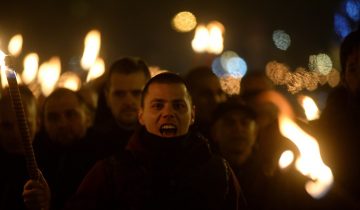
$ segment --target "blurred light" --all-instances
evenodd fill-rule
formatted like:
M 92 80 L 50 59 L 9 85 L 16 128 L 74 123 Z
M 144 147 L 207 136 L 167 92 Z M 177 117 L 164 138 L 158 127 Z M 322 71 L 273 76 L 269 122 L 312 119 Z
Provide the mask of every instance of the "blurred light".
M 212 71 L 216 76 L 220 78 L 226 76 L 228 76 L 228 72 L 224 69 L 222 64 L 221 62 L 221 58 L 219 57 L 215 57 L 217 58 L 213 59 L 212 64 Z
M 4 88 L 8 86 L 7 78 L 6 73 L 6 69 L 9 67 L 6 67 L 5 58 L 7 56 L 4 52 L 0 50 L 0 74 L 1 84 L 2 88 Z M 18 84 L 22 83 L 22 81 L 20 77 L 16 72 L 17 71 L 14 71 L 16 75 L 16 77 Z
M 95 64 L 92 66 L 91 67 L 89 72 L 88 73 L 87 77 L 86 82 L 90 82 L 90 81 L 95 79 L 99 77 L 104 74 L 105 70 L 105 63 L 103 59 L 101 58 L 97 58 Z
M 151 77 L 153 77 L 161 73 L 168 72 L 168 70 L 161 69 L 157 66 L 149 66 L 149 69 Z
M 307 120 L 311 121 L 314 120 L 318 119 L 320 116 L 320 112 L 317 105 L 314 100 L 310 97 L 308 96 L 300 95 L 299 97 L 298 95 L 298 100 L 303 108 L 304 109 Z
M 347 19 L 343 16 L 339 14 L 335 14 L 334 17 L 334 26 L 336 34 L 342 39 L 348 35 L 351 31 L 351 28 L 349 23 Z
M 53 90 L 59 78 L 61 70 L 61 62 L 59 57 L 55 56 L 56 57 L 53 57 L 48 61 L 40 65 L 38 73 L 38 80 L 41 86 L 41 90 L 44 96 L 48 96 Z
M 328 74 L 327 81 L 330 87 L 335 87 L 340 83 L 340 79 L 341 80 L 339 71 L 335 69 L 331 69 L 333 70 Z
M 278 61 L 270 61 L 272 62 L 268 62 L 265 68 L 266 74 L 270 80 L 272 80 L 273 83 L 277 85 L 282 85 L 286 84 L 290 74 L 288 67 L 285 64 L 277 62 Z
M 84 70 L 88 70 L 96 61 L 96 59 L 99 53 L 101 44 L 101 35 L 99 31 L 97 30 L 93 30 L 89 32 L 88 33 L 85 38 L 84 42 L 85 48 L 84 46 L 84 51 L 83 55 L 81 59 L 81 65 Z
M 22 79 L 26 85 L 27 84 L 28 84 L 35 80 L 35 78 L 36 78 L 39 65 L 39 56 L 35 53 L 30 53 L 26 55 L 23 62 L 24 69 L 22 73 Z
M 209 38 L 209 33 L 207 29 L 204 25 L 198 25 L 198 26 L 196 29 L 194 38 L 192 41 L 192 47 L 195 52 L 201 53 L 206 51 L 208 46 Z
M 69 89 L 75 91 L 79 90 L 81 86 L 81 80 L 79 76 L 76 73 L 69 71 L 62 73 L 61 75 L 58 82 L 57 86 L 60 87 Z
M 289 35 L 282 30 L 275 30 L 273 33 L 272 38 L 276 47 L 279 49 L 284 50 L 284 51 L 288 49 L 291 43 L 290 35 Z
M 294 158 L 294 154 L 291 150 L 287 150 L 283 152 L 279 160 L 279 166 L 281 169 L 285 169 L 286 168 L 293 162 Z
M 345 4 L 345 9 L 348 16 L 350 18 L 354 21 L 359 21 L 360 19 L 360 1 L 358 0 L 348 0 Z
M 314 71 L 318 72 L 323 75 L 327 75 L 331 70 L 333 65 L 331 59 L 328 55 L 324 54 L 319 54 L 317 55 L 311 55 L 309 58 L 309 69 Z
M 219 78 L 221 87 L 223 91 L 229 95 L 238 95 L 240 92 L 240 88 L 241 78 L 236 78 L 229 75 L 230 76 L 226 76 Z
M 247 71 L 247 65 L 245 61 L 242 58 L 238 57 L 234 57 L 230 59 L 229 59 L 227 63 L 227 69 L 230 75 L 231 75 L 236 78 L 243 78 Z
M 9 53 L 14 56 L 18 56 L 21 52 L 23 43 L 23 38 L 21 34 L 18 34 L 14 36 L 10 39 L 9 43 L 8 48 Z
M 295 144 L 299 151 L 299 156 L 296 161 L 295 165 L 298 171 L 309 178 L 311 179 L 306 183 L 305 188 L 308 194 L 310 194 L 313 198 L 320 199 L 328 192 L 331 187 L 333 183 L 333 176 L 331 170 L 328 166 L 324 164 L 322 160 L 319 146 L 315 138 L 311 136 L 304 131 L 292 120 L 286 115 L 280 112 L 279 119 L 279 126 L 281 134 Z
M 220 59 L 222 67 L 227 73 L 228 74 L 232 76 L 237 78 L 241 78 L 246 74 L 247 70 L 247 66 L 246 62 L 235 53 L 236 52 L 230 51 L 226 51 L 221 55 Z
M 175 30 L 179 32 L 188 32 L 192 30 L 196 27 L 197 23 L 196 18 L 192 13 L 187 11 L 182 11 L 184 12 L 178 12 L 180 13 L 176 14 L 172 21 L 172 24 Z
M 220 54 L 223 50 L 223 39 L 224 27 L 220 22 L 214 21 L 210 23 L 209 23 L 207 27 L 209 34 L 208 49 L 207 49 L 209 53 Z

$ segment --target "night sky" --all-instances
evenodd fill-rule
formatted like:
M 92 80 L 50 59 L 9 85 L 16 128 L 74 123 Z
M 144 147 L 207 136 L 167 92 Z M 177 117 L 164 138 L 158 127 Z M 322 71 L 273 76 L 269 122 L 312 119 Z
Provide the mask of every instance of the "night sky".
M 102 45 L 100 54 L 105 60 L 108 66 L 114 59 L 127 55 L 143 57 L 149 64 L 177 72 L 185 72 L 194 65 L 203 64 L 209 61 L 208 56 L 195 54 L 190 44 L 195 32 L 181 33 L 174 31 L 170 23 L 173 16 L 177 13 L 184 10 L 190 11 L 196 15 L 198 23 L 207 23 L 213 20 L 219 20 L 225 27 L 226 31 L 224 37 L 224 50 L 232 50 L 245 59 L 250 70 L 263 70 L 268 61 L 275 60 L 286 63 L 293 69 L 299 66 L 307 66 L 309 54 L 327 53 L 334 61 L 336 66 L 337 54 L 336 50 L 339 45 L 340 40 L 334 31 L 333 23 L 334 13 L 340 10 L 341 0 L 275 0 L 271 1 L 249 0 L 225 0 L 219 1 L 207 0 L 184 0 L 180 1 L 168 0 L 145 1 L 99 0 L 69 0 L 25 1 L 14 0 L 6 2 L 2 1 L 0 16 L 0 48 L 6 51 L 9 38 L 18 33 L 22 33 L 24 40 L 23 50 L 20 58 L 30 52 L 37 52 L 41 58 L 40 62 L 48 59 L 52 56 L 57 55 L 61 57 L 63 71 L 75 68 L 77 60 L 82 56 L 83 48 L 83 40 L 88 31 L 92 29 L 99 29 L 102 34 Z M 291 45 L 287 51 L 277 50 L 272 41 L 272 32 L 279 29 L 283 30 L 291 36 Z

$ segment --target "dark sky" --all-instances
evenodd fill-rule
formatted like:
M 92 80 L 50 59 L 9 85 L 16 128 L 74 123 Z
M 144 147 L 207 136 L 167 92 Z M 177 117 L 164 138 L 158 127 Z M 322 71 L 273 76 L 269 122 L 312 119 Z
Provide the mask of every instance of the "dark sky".
M 335 34 L 333 27 L 333 16 L 340 6 L 341 0 L 275 0 L 271 1 L 249 0 L 223 0 L 219 1 L 207 0 L 159 0 L 155 1 L 93 0 L 58 0 L 26 1 L 13 0 L 1 3 L 0 22 L 0 31 L 1 49 L 5 50 L 9 39 L 17 33 L 21 33 L 24 38 L 23 55 L 32 51 L 37 52 L 43 61 L 54 55 L 60 55 L 62 62 L 63 70 L 67 70 L 74 59 L 81 57 L 83 49 L 83 40 L 87 32 L 95 28 L 102 32 L 102 41 L 101 56 L 105 58 L 107 65 L 116 58 L 127 55 L 143 57 L 150 64 L 158 65 L 163 68 L 179 72 L 183 72 L 195 65 L 205 63 L 207 57 L 196 55 L 191 48 L 191 41 L 194 35 L 194 31 L 187 33 L 178 33 L 171 28 L 170 21 L 175 14 L 183 10 L 189 10 L 197 16 L 199 23 L 207 23 L 213 20 L 219 20 L 226 27 L 224 49 L 235 51 L 246 60 L 250 69 L 263 69 L 266 63 L 271 60 L 276 60 L 287 63 L 293 68 L 300 66 L 307 66 L 309 54 L 330 53 L 332 46 L 338 47 L 339 39 Z M 281 29 L 291 35 L 292 43 L 288 51 L 282 51 L 276 48 L 272 41 L 272 31 Z

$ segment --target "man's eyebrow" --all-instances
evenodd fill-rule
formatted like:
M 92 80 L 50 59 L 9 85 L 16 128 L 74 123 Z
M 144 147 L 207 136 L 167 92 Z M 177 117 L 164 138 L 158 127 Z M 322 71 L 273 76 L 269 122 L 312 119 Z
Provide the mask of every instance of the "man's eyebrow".
M 156 99 L 152 99 L 151 102 L 151 103 L 156 102 L 165 102 L 165 100 L 164 99 L 154 98 Z

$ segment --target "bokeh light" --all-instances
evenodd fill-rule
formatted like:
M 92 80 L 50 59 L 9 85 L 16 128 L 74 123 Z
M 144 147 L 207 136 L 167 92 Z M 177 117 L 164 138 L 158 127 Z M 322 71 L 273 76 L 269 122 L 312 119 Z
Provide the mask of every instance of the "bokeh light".
M 237 78 L 230 76 L 226 76 L 219 78 L 220 80 L 220 84 L 223 91 L 229 95 L 236 95 L 240 93 L 240 88 L 241 78 Z
M 27 84 L 28 84 L 35 80 L 35 78 L 36 78 L 39 65 L 39 56 L 35 53 L 30 53 L 26 55 L 23 62 L 24 69 L 22 73 L 22 79 L 26 85 Z
M 358 0 L 347 0 L 345 4 L 345 9 L 346 13 L 350 19 L 351 18 L 354 21 L 359 21 L 360 19 L 360 1 Z
M 266 74 L 270 80 L 272 80 L 273 83 L 277 85 L 282 85 L 287 83 L 287 82 L 289 71 L 288 67 L 285 64 L 277 62 L 278 61 L 270 61 L 272 62 L 268 62 L 265 68 L 266 70 Z
M 331 70 L 333 65 L 331 59 L 328 55 L 324 54 L 319 54 L 317 55 L 311 55 L 309 58 L 309 69 L 313 71 L 318 72 L 323 75 L 327 75 Z
M 244 59 L 240 58 L 235 52 L 231 51 L 227 51 L 223 53 L 220 58 L 222 68 L 230 75 L 237 78 L 241 78 L 246 74 L 247 70 L 247 65 Z
M 346 18 L 340 14 L 335 14 L 334 17 L 334 26 L 336 34 L 342 39 L 346 36 L 351 32 L 351 28 L 350 24 Z
M 224 69 L 221 61 L 221 57 L 217 57 L 213 60 L 212 65 L 212 71 L 216 76 L 220 78 L 223 77 L 228 76 L 228 72 Z
M 277 48 L 284 51 L 288 49 L 291 43 L 291 39 L 289 34 L 285 33 L 285 31 L 281 30 L 275 30 L 273 33 L 272 38 L 274 43 Z
M 101 44 L 101 35 L 100 31 L 96 30 L 90 30 L 92 31 L 88 32 L 85 38 L 84 43 L 84 50 L 83 55 L 81 59 L 81 65 L 84 70 L 87 70 L 91 68 L 91 66 L 95 64 L 96 60 L 100 50 Z
M 188 11 L 184 11 L 177 13 L 172 20 L 172 25 L 175 30 L 179 32 L 188 32 L 192 30 L 196 27 L 197 23 L 195 15 Z
M 21 52 L 23 43 L 23 38 L 21 34 L 17 34 L 11 38 L 8 45 L 8 50 L 10 54 L 14 56 L 18 56 Z
M 328 74 L 328 78 L 327 78 L 329 86 L 332 87 L 337 87 L 335 86 L 339 85 L 341 79 L 340 78 L 340 72 L 338 70 L 334 69 L 332 69 L 332 71 Z
M 86 80 L 86 82 L 90 82 L 90 81 L 95 79 L 99 77 L 104 74 L 105 70 L 105 63 L 103 59 L 99 57 L 98 57 L 95 62 L 91 67 L 88 73 Z
M 81 80 L 79 76 L 75 73 L 71 71 L 67 71 L 62 74 L 61 75 L 58 82 L 57 87 L 60 87 L 69 89 L 75 91 L 79 90 L 81 86 Z
M 194 38 L 191 43 L 192 45 L 193 50 L 196 52 L 201 53 L 206 51 L 208 46 L 209 38 L 209 33 L 207 29 L 204 25 L 198 25 L 195 31 L 195 35 Z

